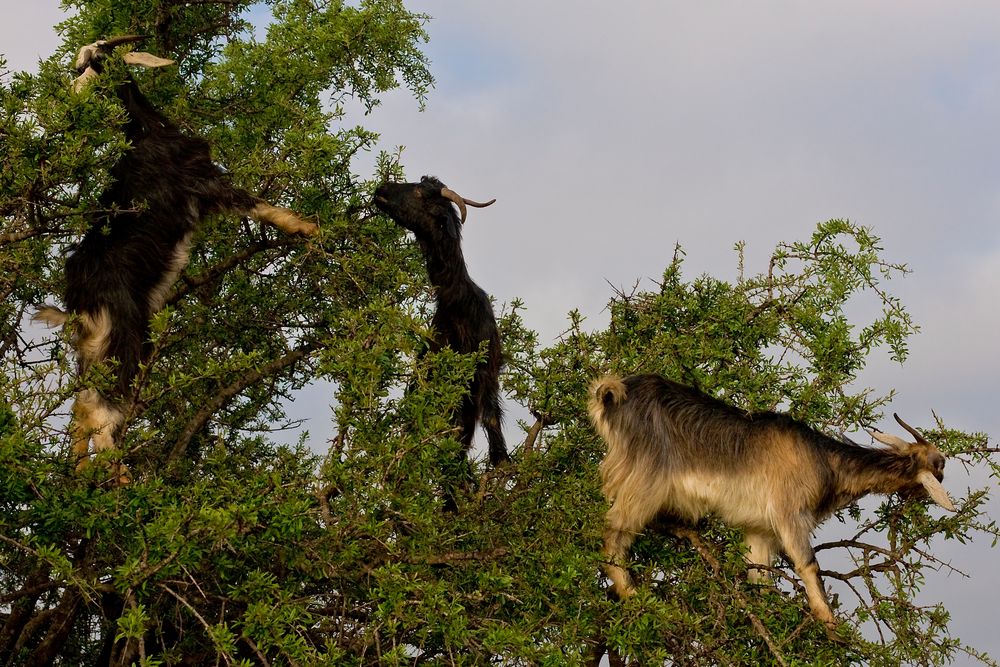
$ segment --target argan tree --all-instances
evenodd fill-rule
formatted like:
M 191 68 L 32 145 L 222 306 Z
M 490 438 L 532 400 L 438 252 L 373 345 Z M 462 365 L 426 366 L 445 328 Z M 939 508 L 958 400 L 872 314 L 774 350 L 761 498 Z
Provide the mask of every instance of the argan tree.
M 914 601 L 928 568 L 939 567 L 929 540 L 996 538 L 991 519 L 981 514 L 985 492 L 952 490 L 960 512 L 945 516 L 923 504 L 888 497 L 875 511 L 845 510 L 846 539 L 818 545 L 821 561 L 854 563 L 823 574 L 839 590 L 840 641 L 832 641 L 813 619 L 788 567 L 775 567 L 776 588 L 751 585 L 732 531 L 712 521 L 684 531 L 647 531 L 631 554 L 641 593 L 622 603 L 610 598 L 598 569 L 604 503 L 596 477 L 602 446 L 585 417 L 586 386 L 600 372 L 656 371 L 749 409 L 781 409 L 833 433 L 871 425 L 887 406 L 892 390 L 855 385 L 869 357 L 885 353 L 902 362 L 915 325 L 886 286 L 904 268 L 886 261 L 872 232 L 843 221 L 826 222 L 807 241 L 779 246 L 768 266 L 742 271 L 738 280 L 685 279 L 679 248 L 658 284 L 609 295 L 610 325 L 593 331 L 573 312 L 564 336 L 547 345 L 523 325 L 519 303 L 502 308 L 501 325 L 507 359 L 503 383 L 513 414 L 530 415 L 510 463 L 493 469 L 481 464 L 447 513 L 442 492 L 467 473 L 455 466 L 461 447 L 450 417 L 475 369 L 475 355 L 423 354 L 433 300 L 419 252 L 398 228 L 368 206 L 375 182 L 402 169 L 384 154 L 374 174 L 356 174 L 352 159 L 379 146 L 372 130 L 342 127 L 339 103 L 350 97 L 371 108 L 386 90 L 402 85 L 422 104 L 433 81 L 420 48 L 425 20 L 393 0 L 354 3 L 277 0 L 261 6 L 238 0 L 66 3 L 79 12 L 60 26 L 64 44 L 33 75 L 0 69 L 0 296 L 0 664 L 513 665 L 611 664 L 942 664 L 964 653 L 991 662 L 950 634 L 947 610 Z M 132 472 L 130 485 L 109 485 L 99 464 L 77 473 L 70 448 L 68 409 L 74 392 L 112 381 L 111 367 L 75 375 L 70 336 L 29 324 L 33 307 L 63 294 L 63 263 L 109 183 L 108 168 L 127 147 L 113 87 L 127 72 L 116 59 L 83 95 L 70 94 L 68 65 L 80 44 L 123 33 L 146 35 L 142 49 L 177 60 L 177 67 L 131 73 L 152 102 L 186 131 L 206 138 L 237 184 L 320 223 L 317 238 L 293 238 L 231 215 L 207 219 L 194 239 L 192 258 L 152 325 L 152 354 L 136 377 L 118 452 Z M 950 456 L 994 467 L 985 436 L 917 423 Z M 296 399 L 329 406 L 330 439 L 304 433 L 289 445 L 287 406 Z M 247 12 L 271 11 L 266 29 L 253 36 Z M 848 309 L 875 314 L 866 321 L 848 320 Z

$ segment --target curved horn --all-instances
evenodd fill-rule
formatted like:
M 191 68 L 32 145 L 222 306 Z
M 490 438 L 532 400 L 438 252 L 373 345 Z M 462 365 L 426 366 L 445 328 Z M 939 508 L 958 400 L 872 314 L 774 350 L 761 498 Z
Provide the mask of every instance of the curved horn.
M 97 76 L 97 71 L 93 65 L 100 54 L 108 54 L 120 45 L 145 40 L 147 36 L 130 34 L 113 37 L 106 40 L 99 40 L 80 48 L 74 66 L 79 75 L 72 83 L 72 89 L 78 93 L 90 80 Z M 125 54 L 124 59 L 126 63 L 148 67 L 160 67 L 173 64 L 174 60 L 164 59 L 145 52 L 130 52 Z
M 917 475 L 916 480 L 921 483 L 931 499 L 940 506 L 949 511 L 956 512 L 957 510 L 941 483 L 937 480 L 931 472 L 927 470 L 921 470 Z
M 478 202 L 462 197 L 449 188 L 445 187 L 441 189 L 440 194 L 454 203 L 458 206 L 460 213 L 461 221 L 464 225 L 467 215 L 467 210 L 466 205 L 481 208 L 491 205 L 497 200 L 495 198 L 487 202 Z
M 103 52 L 107 53 L 122 44 L 139 41 L 146 38 L 140 35 L 125 35 L 123 36 L 113 37 L 107 40 L 98 40 L 81 48 L 78 53 L 74 66 L 77 71 L 82 75 L 84 70 L 99 53 Z
M 921 442 L 923 443 L 930 444 L 918 430 L 909 425 L 905 422 L 895 413 L 893 413 L 895 420 L 905 429 L 912 435 L 916 438 L 917 442 Z
M 464 198 L 463 198 L 449 188 L 443 187 L 440 192 L 441 195 L 456 204 L 459 207 L 461 223 L 465 222 L 467 215 L 467 211 Z
M 105 47 L 114 48 L 122 44 L 138 42 L 147 38 L 143 35 L 136 35 L 124 35 L 112 37 L 106 40 L 99 40 L 97 44 Z
M 875 430 L 870 430 L 869 433 L 874 439 L 881 443 L 889 446 L 897 450 L 904 450 L 910 446 L 910 444 L 897 436 L 879 431 Z

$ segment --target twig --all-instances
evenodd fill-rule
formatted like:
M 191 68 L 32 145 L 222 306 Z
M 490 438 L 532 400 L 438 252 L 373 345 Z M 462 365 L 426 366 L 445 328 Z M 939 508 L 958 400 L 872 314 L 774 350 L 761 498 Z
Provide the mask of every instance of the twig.
M 787 663 L 781 653 L 767 629 L 756 615 L 751 612 L 749 602 L 740 590 L 735 586 L 730 586 L 721 575 L 721 564 L 708 549 L 697 532 L 685 527 L 674 527 L 672 530 L 676 536 L 687 538 L 712 569 L 715 575 L 729 587 L 732 593 L 747 612 L 749 618 L 756 632 L 763 640 L 777 663 L 783 667 L 787 667 Z
M 202 625 L 209 637 L 214 639 L 211 625 L 205 619 L 188 601 L 163 583 L 159 583 L 159 587 L 179 601 L 183 606 L 187 608 Z M 219 651 L 219 655 L 225 660 L 226 664 L 231 665 L 233 664 L 232 658 L 225 652 Z
M 287 354 L 266 364 L 261 370 L 252 370 L 239 377 L 235 382 L 219 391 L 214 399 L 210 401 L 190 419 L 171 451 L 166 462 L 167 466 L 172 465 L 183 456 L 192 439 L 207 423 L 212 416 L 243 390 L 264 378 L 292 365 L 305 357 L 317 347 L 314 343 L 305 343 Z

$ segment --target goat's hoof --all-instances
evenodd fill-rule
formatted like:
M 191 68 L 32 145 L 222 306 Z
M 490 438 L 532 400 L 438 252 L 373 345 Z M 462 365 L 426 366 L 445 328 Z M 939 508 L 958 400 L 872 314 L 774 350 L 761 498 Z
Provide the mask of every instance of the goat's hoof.
M 828 620 L 824 622 L 825 631 L 828 639 L 833 642 L 840 644 L 848 644 L 847 640 L 838 633 L 838 623 L 834 620 Z
M 117 478 L 115 485 L 118 486 L 125 486 L 130 484 L 131 480 L 128 467 L 123 464 L 119 464 L 112 469 Z
M 300 228 L 295 231 L 302 236 L 313 237 L 319 234 L 319 226 L 315 224 L 311 223 L 304 223 Z

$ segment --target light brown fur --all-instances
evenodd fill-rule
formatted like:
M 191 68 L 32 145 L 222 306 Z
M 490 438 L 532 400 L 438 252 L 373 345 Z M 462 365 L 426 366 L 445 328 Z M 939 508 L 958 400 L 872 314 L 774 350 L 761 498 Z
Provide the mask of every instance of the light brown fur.
M 298 234 L 305 236 L 315 236 L 318 232 L 318 225 L 304 220 L 291 210 L 283 207 L 274 206 L 266 202 L 259 202 L 250 212 L 250 216 L 260 221 L 268 223 L 291 235 Z
M 607 445 L 607 453 L 600 467 L 603 491 L 609 503 L 602 553 L 606 560 L 604 568 L 619 598 L 634 594 L 634 586 L 623 562 L 634 539 L 657 514 L 664 513 L 690 523 L 710 514 L 744 531 L 749 564 L 770 567 L 779 549 L 787 555 L 803 582 L 812 614 L 831 630 L 837 625 L 828 603 L 809 538 L 815 527 L 835 510 L 868 493 L 931 493 L 932 498 L 947 508 L 954 509 L 940 484 L 944 461 L 938 449 L 918 436 L 918 443 L 900 441 L 889 450 L 875 450 L 833 440 L 784 415 L 771 413 L 747 414 L 694 390 L 653 375 L 601 378 L 592 384 L 588 410 L 595 428 Z M 751 567 L 750 578 L 755 581 L 767 579 L 762 570 Z M 935 478 L 918 480 L 920 470 Z
M 76 469 L 80 471 L 86 468 L 90 460 L 90 440 L 94 441 L 94 453 L 98 454 L 115 447 L 115 433 L 124 421 L 123 413 L 96 390 L 87 388 L 79 391 L 72 406 L 71 441 L 71 451 L 77 460 Z M 111 319 L 105 309 L 93 314 L 81 313 L 76 321 L 72 341 L 78 356 L 78 365 L 81 373 L 85 372 L 90 366 L 103 360 L 106 356 L 111 327 Z M 51 306 L 43 306 L 37 310 L 32 319 L 53 326 L 63 326 L 70 320 L 70 314 Z M 127 465 L 120 463 L 108 464 L 117 484 L 127 484 L 129 480 Z

